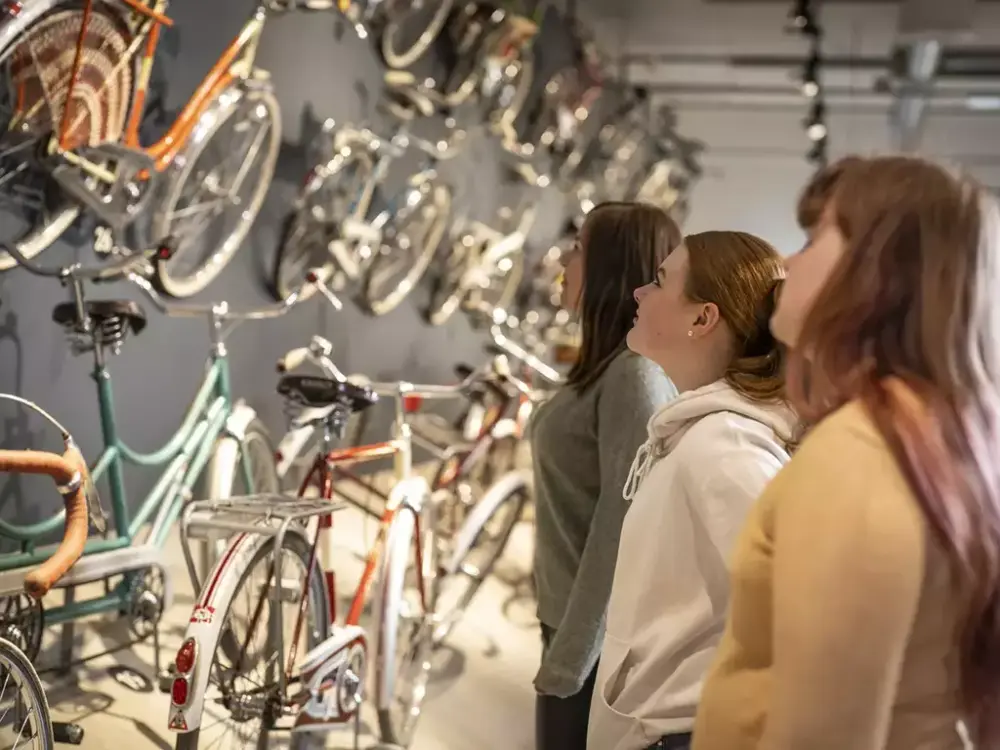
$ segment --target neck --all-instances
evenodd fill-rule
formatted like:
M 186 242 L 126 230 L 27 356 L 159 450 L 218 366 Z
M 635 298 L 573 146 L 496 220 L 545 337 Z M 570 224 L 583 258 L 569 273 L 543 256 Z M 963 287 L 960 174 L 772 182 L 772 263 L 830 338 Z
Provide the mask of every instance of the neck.
M 673 354 L 668 361 L 656 361 L 680 393 L 695 390 L 717 381 L 724 377 L 728 366 L 729 358 L 719 353 L 702 351 L 690 351 L 679 356 Z

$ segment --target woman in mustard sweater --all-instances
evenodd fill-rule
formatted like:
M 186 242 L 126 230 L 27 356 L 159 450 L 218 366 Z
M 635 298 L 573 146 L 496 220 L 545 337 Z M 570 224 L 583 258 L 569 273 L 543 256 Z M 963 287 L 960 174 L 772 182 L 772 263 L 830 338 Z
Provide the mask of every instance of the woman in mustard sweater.
M 804 250 L 787 262 L 787 279 L 771 324 L 776 336 L 792 348 L 786 385 L 798 412 L 812 427 L 791 461 L 767 487 L 744 528 L 732 559 L 732 594 L 727 627 L 703 691 L 694 732 L 693 750 L 960 750 L 970 738 L 982 750 L 1000 747 L 1000 208 L 982 186 L 914 157 L 843 160 L 818 175 L 804 194 L 798 215 L 810 238 Z

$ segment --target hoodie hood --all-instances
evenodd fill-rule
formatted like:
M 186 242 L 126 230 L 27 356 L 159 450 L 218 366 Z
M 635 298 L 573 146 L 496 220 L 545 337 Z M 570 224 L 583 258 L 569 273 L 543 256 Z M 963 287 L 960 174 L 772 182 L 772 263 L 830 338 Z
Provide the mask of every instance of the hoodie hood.
M 701 388 L 683 393 L 667 403 L 651 417 L 647 425 L 648 437 L 635 456 L 623 493 L 626 500 L 631 500 L 639 486 L 653 464 L 672 450 L 691 426 L 704 417 L 717 412 L 733 413 L 758 422 L 771 429 L 779 442 L 786 446 L 792 445 L 797 431 L 798 420 L 792 408 L 784 403 L 763 403 L 752 401 L 739 393 L 722 379 Z

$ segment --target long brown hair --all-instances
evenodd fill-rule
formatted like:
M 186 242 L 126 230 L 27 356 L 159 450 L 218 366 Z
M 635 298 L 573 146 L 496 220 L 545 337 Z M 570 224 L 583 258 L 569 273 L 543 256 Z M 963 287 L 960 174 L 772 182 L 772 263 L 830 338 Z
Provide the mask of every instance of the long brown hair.
M 633 290 L 649 282 L 664 259 L 681 241 L 680 229 L 667 213 L 652 205 L 628 202 L 606 202 L 596 206 L 589 212 L 580 232 L 583 255 L 583 285 L 580 309 L 582 343 L 579 357 L 567 376 L 567 383 L 581 393 L 596 381 L 615 357 L 625 349 L 625 339 L 637 312 L 637 305 L 633 297 Z
M 976 183 L 923 160 L 907 157 L 880 157 L 833 165 L 803 194 L 814 201 L 825 192 L 828 213 L 846 239 L 847 248 L 808 313 L 794 351 L 789 376 L 789 392 L 801 415 L 813 423 L 851 399 L 864 403 L 912 489 L 933 533 L 949 556 L 962 604 L 960 640 L 961 695 L 971 734 L 979 745 L 993 748 L 1000 740 L 1000 447 L 1000 209 L 995 199 Z
M 741 231 L 711 231 L 687 236 L 684 241 L 689 257 L 689 268 L 684 294 L 693 302 L 714 303 L 734 336 L 736 344 L 735 355 L 725 374 L 725 379 L 736 390 L 752 400 L 765 402 L 784 399 L 783 349 L 770 332 L 769 321 L 774 309 L 779 284 L 784 275 L 783 259 L 775 248 L 757 236 Z

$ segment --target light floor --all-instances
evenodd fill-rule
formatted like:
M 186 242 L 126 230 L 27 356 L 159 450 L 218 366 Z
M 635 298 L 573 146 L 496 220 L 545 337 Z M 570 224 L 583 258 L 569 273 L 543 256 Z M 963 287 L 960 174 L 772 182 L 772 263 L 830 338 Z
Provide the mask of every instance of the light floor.
M 524 594 L 524 588 L 497 579 L 516 580 L 524 574 L 530 554 L 530 530 L 519 528 L 495 576 L 485 583 L 467 615 L 453 633 L 449 645 L 435 656 L 434 670 L 413 750 L 530 750 L 533 746 L 533 695 L 531 683 L 539 656 L 539 641 L 533 603 Z M 119 672 L 117 680 L 109 670 L 125 667 L 151 679 L 153 675 L 153 650 L 149 642 L 74 666 L 68 676 L 49 671 L 42 673 L 54 718 L 78 723 L 85 729 L 84 748 L 112 748 L 132 750 L 174 747 L 174 735 L 166 730 L 168 697 L 130 671 Z M 193 599 L 177 537 L 172 539 L 169 548 L 174 566 L 176 594 L 173 608 L 166 614 L 161 632 L 163 663 L 167 663 L 180 643 Z M 338 572 L 338 581 L 357 576 L 366 542 L 375 531 L 375 523 L 350 509 L 339 514 L 335 526 L 344 550 L 343 570 Z M 99 619 L 78 624 L 76 656 L 97 654 L 129 640 L 126 622 Z M 57 659 L 59 629 L 49 630 L 38 663 L 43 670 Z M 354 747 L 352 734 L 330 734 L 326 747 L 346 750 Z M 364 750 L 377 747 L 376 738 L 365 733 L 358 746 Z M 376 726 L 373 718 L 365 714 L 366 726 Z

